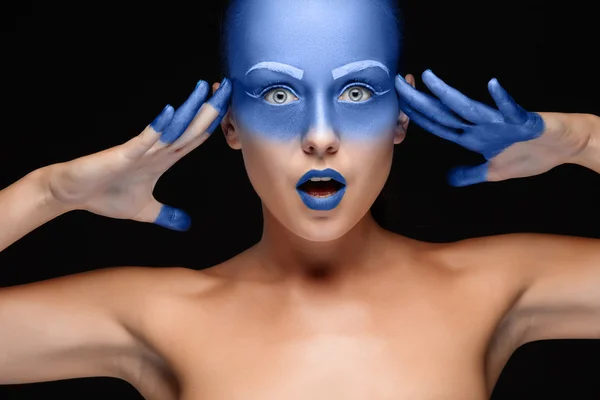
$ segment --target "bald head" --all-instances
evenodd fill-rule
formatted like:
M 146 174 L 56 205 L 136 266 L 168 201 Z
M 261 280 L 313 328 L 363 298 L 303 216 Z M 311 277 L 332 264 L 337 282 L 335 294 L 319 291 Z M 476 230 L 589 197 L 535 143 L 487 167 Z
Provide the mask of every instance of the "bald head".
M 375 53 L 377 48 L 385 47 L 392 68 L 392 72 L 396 72 L 401 49 L 401 27 L 397 0 L 230 0 L 221 29 L 221 65 L 225 76 L 231 76 L 232 66 L 240 61 L 242 51 L 256 51 L 257 46 L 265 45 L 270 46 L 277 45 L 283 50 L 289 50 L 298 52 L 315 50 L 315 39 L 331 40 L 339 44 L 340 51 L 352 41 L 357 44 L 379 35 L 379 40 L 369 43 Z M 278 37 L 282 40 L 277 43 L 274 39 Z

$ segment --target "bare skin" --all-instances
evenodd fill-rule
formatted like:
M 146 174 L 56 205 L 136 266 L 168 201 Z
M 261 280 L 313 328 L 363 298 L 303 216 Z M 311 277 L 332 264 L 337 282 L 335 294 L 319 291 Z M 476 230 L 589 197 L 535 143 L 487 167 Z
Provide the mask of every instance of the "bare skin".
M 484 399 L 489 397 L 502 369 L 515 349 L 525 342 L 525 325 L 514 308 L 523 287 L 513 252 L 506 244 L 506 237 L 475 239 L 449 244 L 434 244 L 416 241 L 381 230 L 382 241 L 379 263 L 368 266 L 369 270 L 344 276 L 275 277 L 261 269 L 258 245 L 222 264 L 203 271 L 179 269 L 148 273 L 154 276 L 144 288 L 144 312 L 135 316 L 144 322 L 125 322 L 126 326 L 144 326 L 134 333 L 144 344 L 136 356 L 118 361 L 116 376 L 129 382 L 148 399 L 316 399 Z

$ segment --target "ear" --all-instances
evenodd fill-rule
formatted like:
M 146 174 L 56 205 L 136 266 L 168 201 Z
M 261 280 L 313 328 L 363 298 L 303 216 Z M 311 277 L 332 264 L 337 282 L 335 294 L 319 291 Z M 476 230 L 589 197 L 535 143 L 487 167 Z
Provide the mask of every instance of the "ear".
M 223 118 L 221 122 L 221 127 L 225 137 L 227 143 L 232 149 L 237 150 L 241 150 L 241 143 L 235 126 L 235 122 L 232 116 L 231 108 L 229 109 L 226 114 Z
M 397 124 L 396 132 L 394 136 L 394 144 L 400 144 L 405 139 L 407 130 L 409 123 L 409 118 L 404 112 L 400 111 Z M 415 82 L 415 77 L 411 74 L 407 74 L 405 78 L 406 82 L 407 82 L 414 87 L 416 87 Z
M 237 150 L 241 149 L 241 144 L 235 126 L 235 122 L 231 114 L 231 107 L 222 119 L 221 124 L 222 131 L 224 132 L 225 138 L 227 143 L 232 149 Z M 212 86 L 213 94 L 214 94 L 220 85 L 220 83 L 214 83 Z

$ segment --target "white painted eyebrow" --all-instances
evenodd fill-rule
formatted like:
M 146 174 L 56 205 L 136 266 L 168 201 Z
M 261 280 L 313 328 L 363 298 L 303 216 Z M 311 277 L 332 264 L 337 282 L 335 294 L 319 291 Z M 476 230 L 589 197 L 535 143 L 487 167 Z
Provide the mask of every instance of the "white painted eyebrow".
M 372 60 L 361 60 L 344 65 L 340 67 L 336 68 L 331 71 L 334 80 L 346 75 L 350 73 L 366 69 L 366 68 L 377 67 L 383 69 L 390 77 L 389 69 L 385 65 L 380 62 Z
M 284 73 L 291 76 L 296 79 L 302 80 L 304 74 L 303 70 L 293 66 L 287 64 L 276 62 L 268 61 L 258 63 L 251 67 L 246 73 L 247 76 L 252 70 L 258 69 L 267 69 L 276 72 Z

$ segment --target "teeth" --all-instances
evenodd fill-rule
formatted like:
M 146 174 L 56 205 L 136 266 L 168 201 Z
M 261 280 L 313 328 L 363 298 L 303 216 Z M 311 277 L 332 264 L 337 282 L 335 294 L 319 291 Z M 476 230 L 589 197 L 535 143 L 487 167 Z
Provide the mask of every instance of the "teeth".
M 329 177 L 324 177 L 318 178 L 320 177 L 314 177 L 316 178 L 312 178 L 309 180 L 313 182 L 324 181 L 329 181 L 333 178 Z

